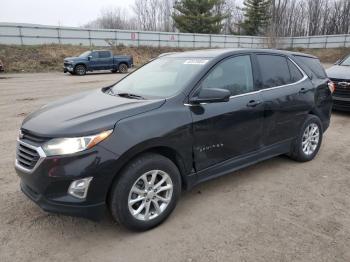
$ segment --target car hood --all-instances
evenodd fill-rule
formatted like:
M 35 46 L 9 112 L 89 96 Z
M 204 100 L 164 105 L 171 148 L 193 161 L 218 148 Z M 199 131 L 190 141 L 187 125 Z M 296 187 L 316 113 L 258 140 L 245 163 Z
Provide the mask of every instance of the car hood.
M 67 57 L 63 59 L 65 60 L 63 61 L 68 61 L 66 62 L 71 61 L 85 61 L 88 59 L 84 57 Z
M 52 138 L 55 137 L 70 137 L 95 134 L 103 130 L 107 130 L 113 128 L 116 123 L 122 119 L 149 111 L 160 107 L 165 101 L 165 99 L 149 100 L 138 100 L 109 95 L 100 89 L 82 93 L 62 99 L 44 106 L 35 112 L 29 115 L 23 122 L 22 129 L 30 132 L 35 135 Z
M 326 70 L 326 71 L 329 78 L 346 79 L 350 79 L 350 66 L 344 66 L 336 65 Z

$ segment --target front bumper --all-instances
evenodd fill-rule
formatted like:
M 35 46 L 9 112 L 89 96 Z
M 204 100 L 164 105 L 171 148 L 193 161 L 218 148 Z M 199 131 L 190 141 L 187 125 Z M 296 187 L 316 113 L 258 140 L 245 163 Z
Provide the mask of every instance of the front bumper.
M 343 111 L 350 111 L 350 98 L 345 97 L 341 97 L 333 96 L 333 109 Z
M 99 220 L 104 216 L 106 208 L 106 200 L 110 186 L 115 175 L 115 164 L 117 156 L 98 144 L 93 149 L 81 152 L 76 154 L 65 156 L 45 157 L 34 169 L 29 172 L 21 168 L 17 164 L 15 169 L 21 180 L 21 189 L 26 196 L 42 208 L 44 211 L 88 218 L 94 220 Z M 68 194 L 68 189 L 71 182 L 85 177 L 93 177 L 87 195 L 86 199 L 79 199 Z
M 38 193 L 31 188 L 22 181 L 20 185 L 22 192 L 30 199 L 34 202 L 42 209 L 47 212 L 55 213 L 73 216 L 84 217 L 93 220 L 97 221 L 101 219 L 104 215 L 106 210 L 106 205 L 104 202 L 95 204 L 87 205 L 81 205 L 73 204 L 68 202 L 64 203 L 59 203 L 48 199 L 43 195 Z
M 75 71 L 74 70 L 74 69 L 73 65 L 65 65 L 63 68 L 64 73 L 71 72 Z

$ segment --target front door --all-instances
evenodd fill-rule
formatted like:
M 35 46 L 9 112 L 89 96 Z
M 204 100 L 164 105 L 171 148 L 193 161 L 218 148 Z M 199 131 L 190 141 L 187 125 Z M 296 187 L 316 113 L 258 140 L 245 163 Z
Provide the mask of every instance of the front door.
M 263 122 L 263 104 L 261 100 L 260 93 L 256 90 L 253 77 L 251 58 L 250 55 L 240 55 L 225 59 L 214 67 L 201 82 L 199 89 L 204 88 L 216 88 L 227 89 L 232 93 L 229 102 L 213 103 L 203 104 L 196 106 L 194 105 L 190 107 L 192 113 L 194 138 L 194 155 L 197 171 L 199 171 L 226 160 L 241 156 L 259 149 L 261 144 L 261 137 Z

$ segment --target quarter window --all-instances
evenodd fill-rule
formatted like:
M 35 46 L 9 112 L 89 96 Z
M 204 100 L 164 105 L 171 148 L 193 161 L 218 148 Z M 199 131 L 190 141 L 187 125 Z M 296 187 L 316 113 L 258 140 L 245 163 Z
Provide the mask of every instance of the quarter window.
M 302 79 L 303 78 L 303 74 L 300 71 L 295 65 L 296 64 L 292 63 L 289 59 L 288 62 L 288 64 L 290 72 L 291 77 L 291 81 L 294 82 L 296 82 Z
M 260 69 L 262 80 L 262 88 L 267 88 L 279 86 L 288 84 L 295 81 L 291 81 L 291 76 L 288 65 L 287 60 L 284 56 L 259 54 L 257 55 L 257 59 Z
M 302 56 L 298 55 L 295 55 L 295 58 L 305 66 L 307 66 L 310 71 L 317 77 L 323 79 L 327 78 L 327 77 L 326 73 L 319 60 L 319 59 L 311 57 Z
M 201 85 L 202 88 L 215 88 L 226 89 L 230 91 L 232 95 L 237 95 L 246 93 L 254 91 L 253 79 L 251 61 L 249 55 L 243 55 L 227 59 L 217 65 L 206 77 L 202 82 Z

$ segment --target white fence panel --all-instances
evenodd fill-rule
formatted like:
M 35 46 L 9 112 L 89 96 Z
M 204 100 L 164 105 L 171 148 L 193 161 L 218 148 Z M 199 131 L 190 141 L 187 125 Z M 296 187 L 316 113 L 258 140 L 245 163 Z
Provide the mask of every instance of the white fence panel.
M 0 35 L 3 36 L 19 36 L 20 34 L 20 27 L 6 26 L 1 26 Z
M 13 45 L 20 45 L 22 44 L 21 40 L 22 39 L 17 36 L 1 36 L 0 34 L 0 44 Z
M 123 30 L 105 30 L 62 27 L 47 26 L 26 24 L 4 23 L 0 23 L 0 44 L 34 45 L 55 43 L 60 44 L 66 44 L 90 46 L 107 46 L 114 45 L 139 46 L 143 45 L 148 46 L 167 46 L 172 47 L 195 48 L 266 48 L 272 45 L 272 41 L 265 37 L 221 35 L 196 34 L 164 32 L 142 32 Z M 286 37 L 274 39 L 277 47 L 282 49 L 289 48 L 325 48 L 350 47 L 350 35 L 330 35 L 326 36 L 296 37 Z

